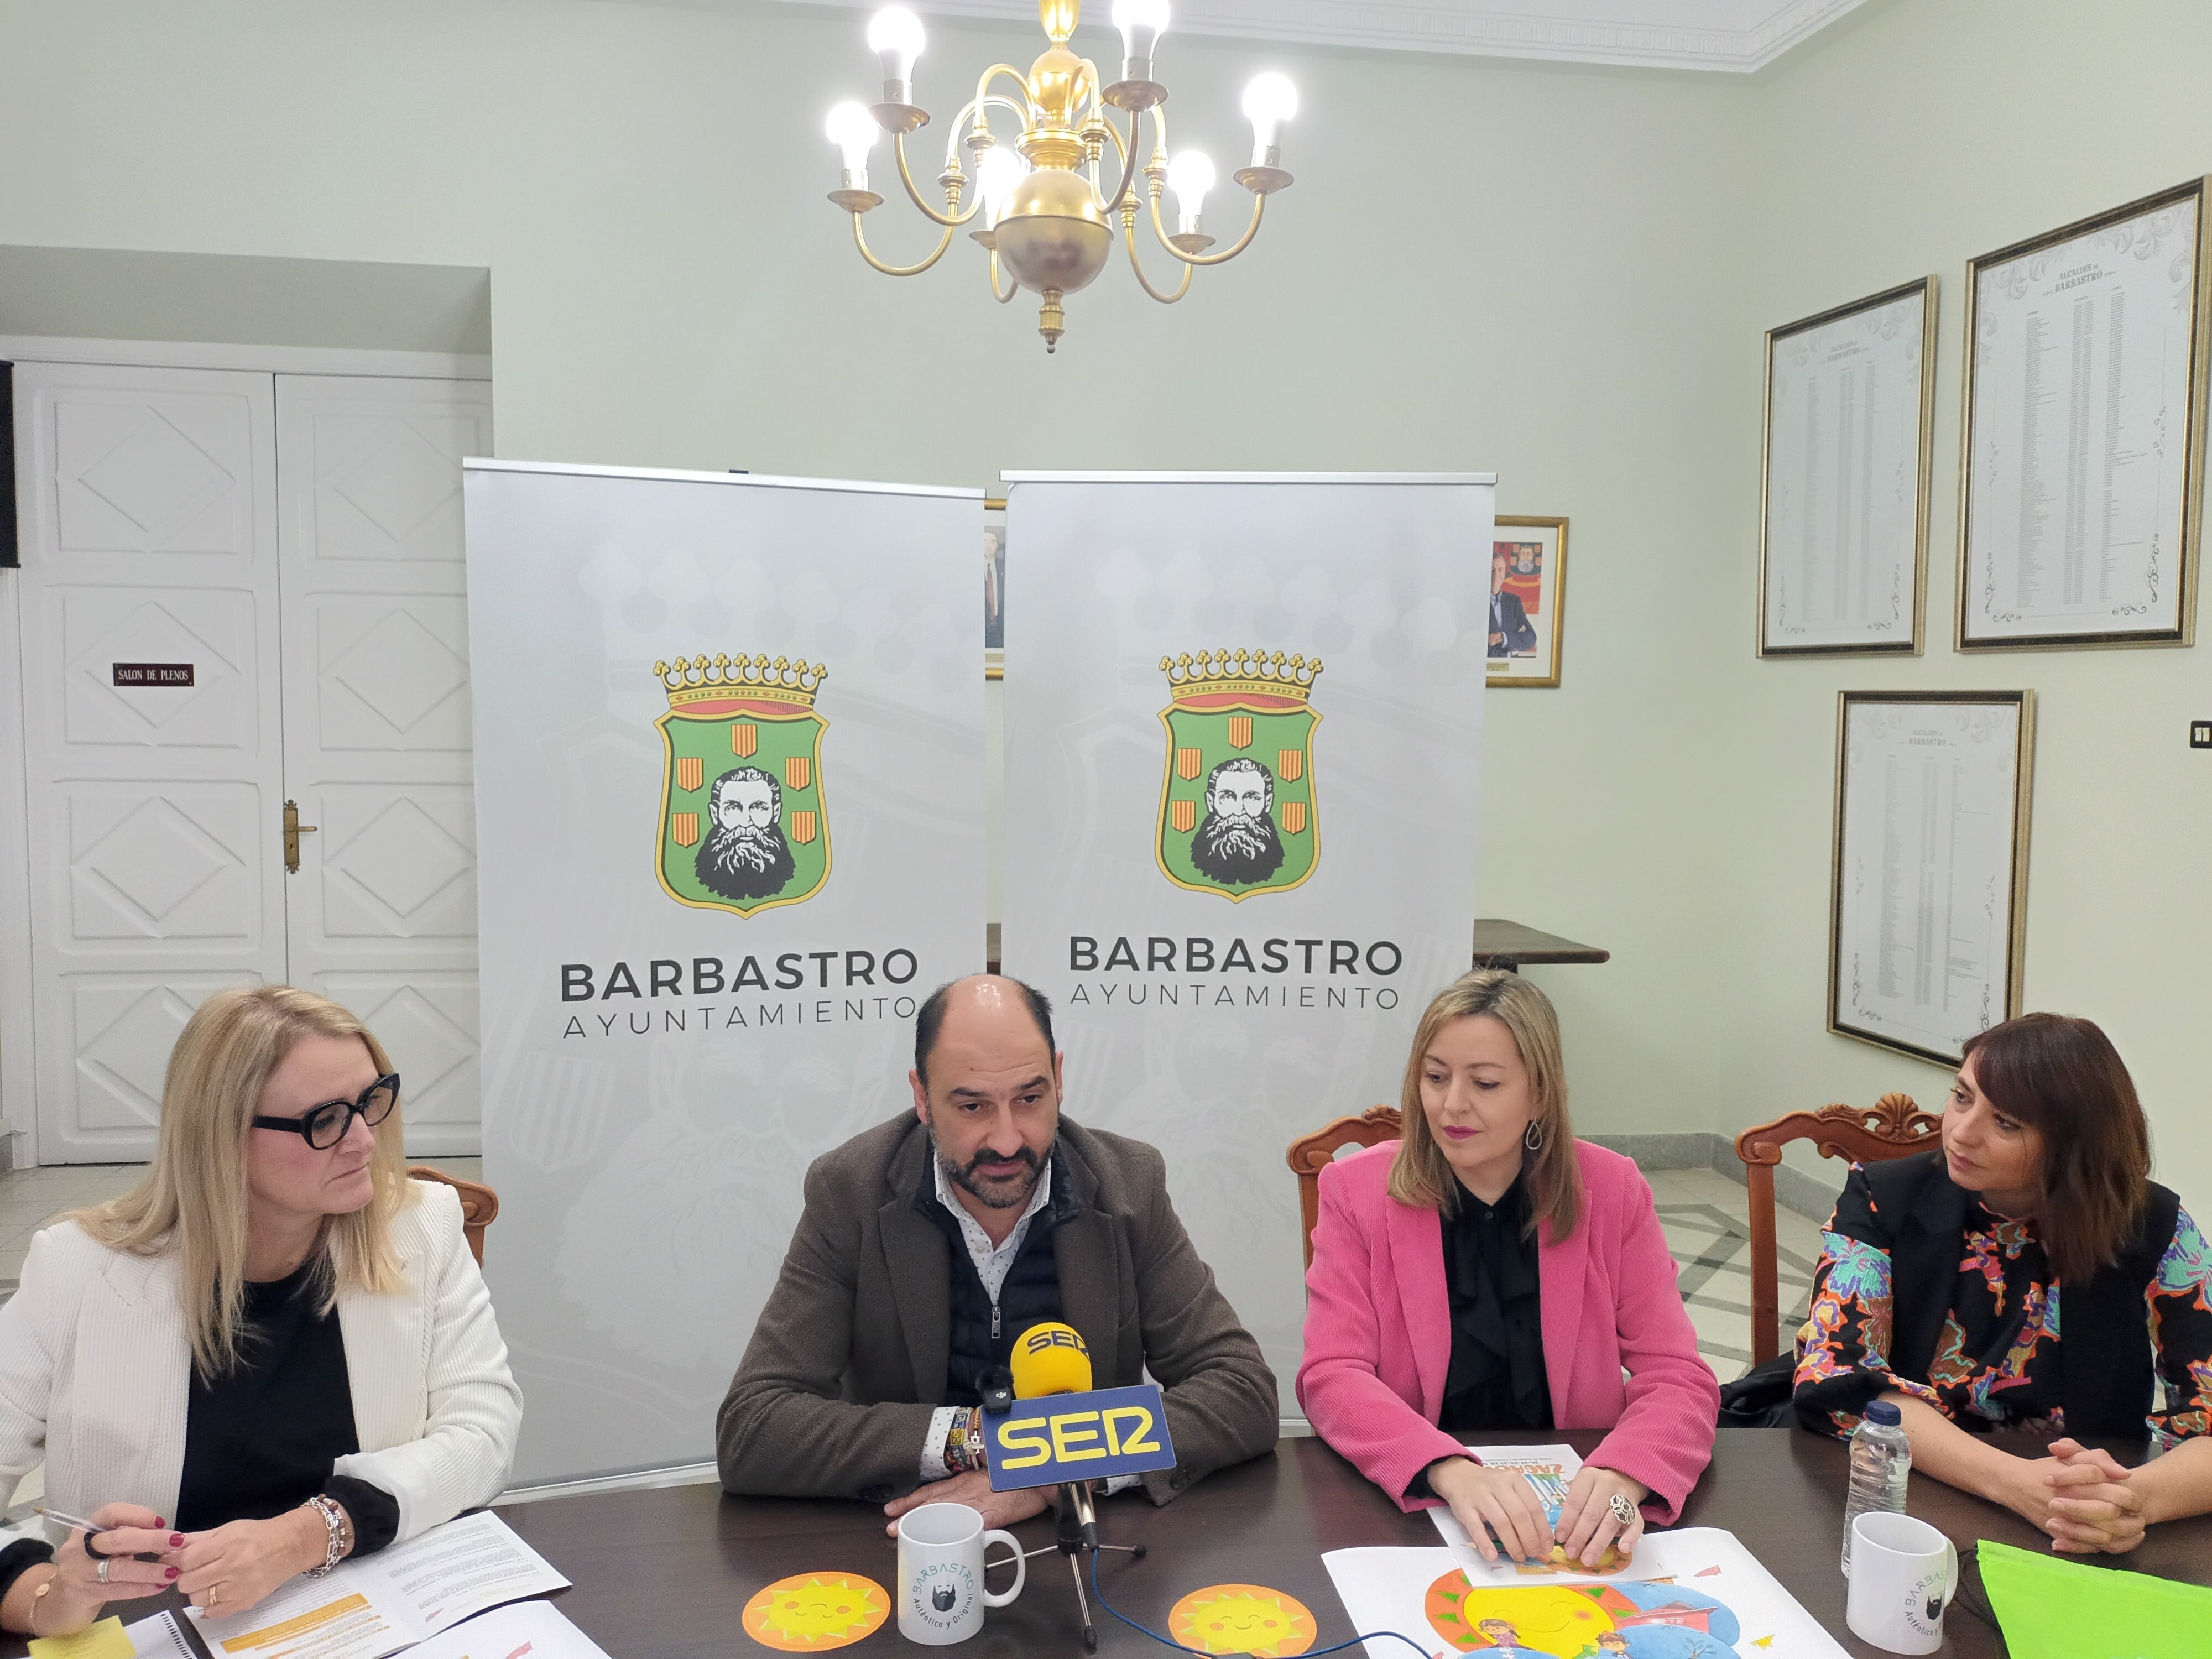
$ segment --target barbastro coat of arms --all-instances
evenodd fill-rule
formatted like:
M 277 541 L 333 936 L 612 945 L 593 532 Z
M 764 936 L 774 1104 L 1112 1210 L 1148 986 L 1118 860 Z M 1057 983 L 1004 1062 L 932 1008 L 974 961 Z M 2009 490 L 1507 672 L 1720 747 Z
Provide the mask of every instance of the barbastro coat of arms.
M 1297 887 L 1311 874 L 1318 861 L 1318 824 L 1313 774 L 1313 733 L 1322 717 L 1310 704 L 1321 660 L 1276 652 L 1224 650 L 1160 659 L 1172 702 L 1159 715 L 1167 734 L 1167 754 L 1156 841 L 1157 862 L 1169 880 L 1189 890 L 1218 894 L 1234 900 Z
M 820 749 L 826 722 L 814 706 L 827 665 L 742 653 L 654 663 L 654 672 L 665 689 L 670 708 L 654 722 L 662 735 L 665 761 L 656 874 L 668 896 L 686 906 L 726 910 L 741 917 L 810 898 L 824 885 L 831 868 L 830 834 L 821 779 Z

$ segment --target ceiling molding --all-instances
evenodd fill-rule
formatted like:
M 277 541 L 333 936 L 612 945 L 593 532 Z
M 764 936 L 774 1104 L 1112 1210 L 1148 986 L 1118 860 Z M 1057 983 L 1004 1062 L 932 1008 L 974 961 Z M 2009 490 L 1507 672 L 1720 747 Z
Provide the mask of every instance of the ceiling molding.
M 1510 5 L 1447 0 L 1178 0 L 1172 26 L 1174 33 L 1279 43 L 1736 72 L 1754 71 L 1860 4 L 1862 0 L 1521 0 Z M 929 14 L 1035 24 L 1037 9 L 1030 0 L 909 0 L 927 21 Z M 797 0 L 800 3 L 872 11 L 880 0 Z M 1098 0 L 1088 21 L 1103 22 L 1108 5 Z

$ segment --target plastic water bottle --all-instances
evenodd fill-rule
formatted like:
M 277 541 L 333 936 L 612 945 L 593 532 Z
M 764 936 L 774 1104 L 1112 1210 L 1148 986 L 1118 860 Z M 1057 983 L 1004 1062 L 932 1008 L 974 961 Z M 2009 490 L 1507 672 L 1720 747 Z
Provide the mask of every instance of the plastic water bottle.
M 1869 1404 L 1849 1445 L 1849 1486 L 1844 1526 L 1841 1570 L 1847 1578 L 1851 1571 L 1852 1524 L 1858 1515 L 1869 1512 L 1905 1512 L 1911 1460 L 1910 1441 L 1901 1425 L 1901 1413 L 1893 1402 L 1878 1400 Z

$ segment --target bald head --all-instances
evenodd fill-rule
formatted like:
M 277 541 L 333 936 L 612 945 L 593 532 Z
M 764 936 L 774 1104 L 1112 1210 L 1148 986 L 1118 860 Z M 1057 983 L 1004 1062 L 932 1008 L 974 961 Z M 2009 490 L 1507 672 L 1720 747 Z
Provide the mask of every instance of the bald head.
M 987 974 L 969 976 L 939 987 L 922 1004 L 915 1020 L 915 1070 L 926 1089 L 932 1060 L 941 1042 L 948 1039 L 964 1052 L 981 1047 L 995 1053 L 1038 1048 L 1048 1066 L 1054 1052 L 1050 1005 L 1043 994 L 1018 979 Z

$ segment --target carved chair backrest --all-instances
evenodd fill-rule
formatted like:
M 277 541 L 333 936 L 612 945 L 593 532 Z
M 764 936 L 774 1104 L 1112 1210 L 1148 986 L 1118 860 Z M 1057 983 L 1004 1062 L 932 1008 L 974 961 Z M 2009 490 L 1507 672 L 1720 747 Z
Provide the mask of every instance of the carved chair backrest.
M 493 1188 L 452 1176 L 428 1165 L 410 1166 L 406 1172 L 410 1179 L 437 1182 L 454 1188 L 459 1195 L 463 1212 L 465 1235 L 479 1267 L 483 1264 L 484 1231 L 499 1213 L 499 1200 Z
M 1310 1267 L 1312 1257 L 1311 1235 L 1318 1216 L 1318 1175 L 1346 1146 L 1369 1147 L 1401 1138 L 1402 1127 L 1399 1109 L 1378 1103 L 1356 1116 L 1340 1117 L 1321 1129 L 1291 1142 L 1286 1158 L 1299 1183 L 1304 1264 Z
M 1909 1095 L 1891 1092 L 1869 1109 L 1832 1103 L 1816 1112 L 1793 1112 L 1770 1123 L 1747 1129 L 1736 1138 L 1735 1151 L 1747 1167 L 1751 1249 L 1751 1351 L 1754 1365 L 1773 1356 L 1780 1348 L 1774 1176 L 1786 1143 L 1811 1139 L 1822 1157 L 1877 1162 L 1911 1155 L 1940 1146 L 1941 1118 L 1921 1110 Z

